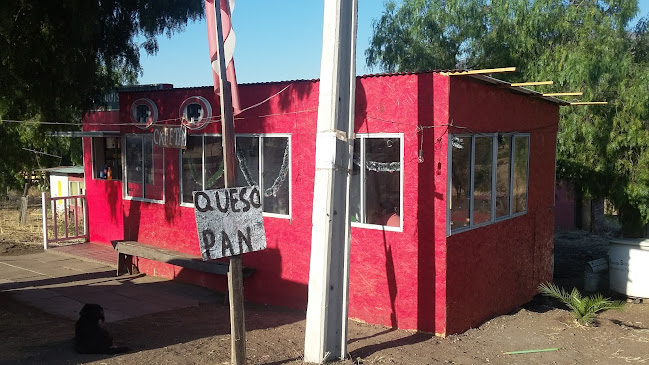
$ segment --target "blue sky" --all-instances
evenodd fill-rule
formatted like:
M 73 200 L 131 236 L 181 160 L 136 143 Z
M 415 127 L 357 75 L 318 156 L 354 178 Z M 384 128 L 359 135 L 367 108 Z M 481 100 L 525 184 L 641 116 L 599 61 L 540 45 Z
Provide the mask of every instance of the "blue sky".
M 238 0 L 232 15 L 232 20 L 237 39 L 234 56 L 238 82 L 243 83 L 319 78 L 321 53 L 324 0 Z M 164 36 L 159 38 L 159 51 L 155 56 L 150 56 L 143 52 L 141 58 L 143 73 L 139 79 L 140 84 L 170 83 L 177 87 L 184 87 L 212 85 L 212 77 L 209 58 L 206 23 L 202 21 L 189 24 L 183 32 L 175 34 L 170 38 Z M 372 34 L 372 20 L 380 18 L 384 8 L 384 0 L 358 0 L 357 74 L 366 74 L 372 72 L 365 67 L 364 51 L 368 48 L 369 40 Z M 640 0 L 640 14 L 649 14 L 649 0 Z

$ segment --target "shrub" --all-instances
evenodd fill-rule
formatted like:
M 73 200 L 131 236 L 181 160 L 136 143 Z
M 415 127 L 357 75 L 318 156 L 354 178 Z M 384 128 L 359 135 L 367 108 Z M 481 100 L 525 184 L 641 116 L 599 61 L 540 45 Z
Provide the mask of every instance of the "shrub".
M 542 294 L 559 300 L 572 310 L 573 315 L 578 323 L 582 325 L 587 325 L 591 324 L 599 312 L 610 309 L 623 309 L 624 302 L 603 297 L 600 293 L 595 294 L 591 296 L 582 296 L 580 292 L 574 287 L 570 293 L 552 283 L 547 284 L 540 284 L 538 290 Z

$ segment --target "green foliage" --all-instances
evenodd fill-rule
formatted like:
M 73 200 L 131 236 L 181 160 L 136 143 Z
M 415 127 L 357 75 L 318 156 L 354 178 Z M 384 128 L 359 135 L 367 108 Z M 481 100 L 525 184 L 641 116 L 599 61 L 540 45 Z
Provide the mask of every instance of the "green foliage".
M 590 296 L 582 296 L 575 287 L 570 293 L 552 283 L 549 284 L 543 284 L 539 285 L 539 293 L 559 300 L 572 310 L 573 315 L 578 323 L 582 325 L 587 325 L 591 324 L 599 312 L 610 309 L 624 309 L 624 302 L 603 297 L 600 293 Z
M 76 0 L 42 1 L 12 0 L 0 2 L 0 121 L 0 148 L 0 187 L 17 184 L 20 171 L 68 163 L 81 163 L 81 144 L 79 140 L 45 137 L 45 131 L 68 130 L 79 130 L 78 124 L 86 111 L 94 107 L 107 90 L 126 82 L 134 82 L 140 70 L 140 47 L 150 54 L 157 52 L 157 36 L 182 30 L 188 21 L 200 18 L 203 14 L 203 0 Z M 23 147 L 63 156 L 62 162 L 43 155 L 37 157 L 24 151 Z M 11 123 L 6 120 L 28 121 L 30 123 Z M 53 126 L 52 122 L 64 124 Z
M 384 14 L 373 23 L 374 33 L 365 55 L 368 66 L 377 67 L 383 71 L 418 71 L 445 68 L 485 68 L 515 66 L 520 71 L 512 74 L 499 74 L 499 77 L 511 82 L 553 80 L 555 85 L 537 87 L 539 92 L 581 91 L 584 95 L 575 100 L 609 101 L 607 106 L 562 107 L 558 138 L 557 178 L 576 181 L 576 187 L 589 196 L 610 198 L 621 211 L 627 212 L 625 221 L 649 223 L 649 92 L 649 45 L 648 18 L 641 19 L 633 29 L 629 22 L 638 14 L 637 0 L 585 0 L 581 1 L 543 0 L 405 0 L 399 6 L 388 0 Z

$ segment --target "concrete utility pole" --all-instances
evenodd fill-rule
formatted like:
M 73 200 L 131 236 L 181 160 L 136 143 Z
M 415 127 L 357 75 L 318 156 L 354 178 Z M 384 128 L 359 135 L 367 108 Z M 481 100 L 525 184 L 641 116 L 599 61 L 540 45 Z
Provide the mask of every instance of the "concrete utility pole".
M 323 32 L 323 42 L 316 144 L 316 166 L 314 191 L 312 240 L 305 340 L 305 362 L 316 363 L 345 358 L 347 350 L 348 287 L 350 241 L 349 188 L 353 149 L 355 97 L 355 57 L 357 22 L 357 0 L 325 0 Z
M 231 89 L 230 84 L 227 80 L 220 5 L 220 0 L 214 0 L 215 8 L 218 52 L 219 56 L 220 101 L 221 105 L 222 141 L 224 165 L 224 176 L 225 188 L 235 187 L 235 143 Z M 229 294 L 231 330 L 231 365 L 241 365 L 246 363 L 246 340 L 244 306 L 243 287 L 242 264 L 240 255 L 236 255 L 229 258 L 228 286 Z

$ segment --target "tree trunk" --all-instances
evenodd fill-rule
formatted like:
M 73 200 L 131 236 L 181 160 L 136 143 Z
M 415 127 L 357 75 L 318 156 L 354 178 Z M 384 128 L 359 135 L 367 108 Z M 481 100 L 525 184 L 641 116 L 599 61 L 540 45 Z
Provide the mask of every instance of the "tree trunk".
M 632 238 L 638 238 L 647 237 L 647 225 L 643 221 L 640 213 L 638 209 L 630 206 L 626 206 L 619 209 L 621 219 L 622 229 L 622 233 L 623 237 Z

